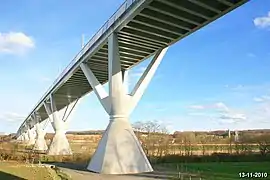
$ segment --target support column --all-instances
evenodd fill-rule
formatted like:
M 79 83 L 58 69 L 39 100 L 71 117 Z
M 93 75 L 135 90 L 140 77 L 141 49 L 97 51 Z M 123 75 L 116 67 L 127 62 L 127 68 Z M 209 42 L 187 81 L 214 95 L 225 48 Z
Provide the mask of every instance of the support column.
M 71 155 L 72 153 L 72 151 L 69 145 L 69 143 L 67 139 L 65 134 L 66 132 L 67 125 L 66 121 L 65 121 L 59 117 L 59 113 L 56 108 L 56 104 L 55 103 L 52 94 L 50 98 L 50 103 L 44 103 L 44 106 L 49 117 L 51 121 L 55 134 L 49 146 L 49 148 L 47 152 L 48 155 Z M 76 102 L 70 103 L 74 105 L 75 105 Z
M 34 122 L 35 122 L 36 139 L 35 142 L 33 149 L 33 150 L 42 151 L 46 151 L 48 148 L 46 143 L 45 136 L 46 132 L 44 127 L 44 130 L 41 126 L 40 122 L 41 118 L 39 114 L 40 113 L 34 112 L 32 116 L 31 117 L 33 121 Z
M 28 139 L 29 137 L 28 145 L 34 145 L 35 143 L 35 135 L 33 133 L 33 129 L 34 128 L 30 129 L 30 126 L 28 130 L 27 129 Z
M 130 114 L 134 109 L 155 72 L 165 53 L 168 48 L 158 51 L 157 53 L 140 79 L 131 94 L 127 94 L 123 82 L 123 77 L 119 53 L 117 34 L 113 33 L 108 40 L 108 59 L 109 67 L 108 65 L 109 83 L 109 95 L 108 95 L 91 70 L 87 64 L 81 64 L 80 66 L 90 84 L 102 105 L 110 118 L 110 122 L 103 135 L 94 154 L 91 159 L 87 168 L 88 170 L 100 173 L 109 174 L 123 174 L 147 172 L 153 171 L 152 167 L 147 158 L 137 138 L 134 133 L 130 123 L 128 120 Z
M 36 129 L 36 133 L 37 135 L 34 147 L 33 149 L 35 150 L 42 151 L 47 151 L 48 148 L 46 143 L 45 136 L 46 132 L 45 130 L 41 128 L 41 126 L 39 122 L 37 122 L 36 126 L 35 124 Z
M 29 137 L 27 131 L 23 133 L 23 139 L 24 143 L 28 143 L 29 139 Z
M 22 128 L 21 132 L 22 130 L 21 134 L 22 138 L 22 142 L 25 144 L 27 144 L 29 140 L 29 139 L 27 131 L 27 128 L 25 124 Z
M 129 79 L 128 76 L 129 78 L 128 73 L 129 75 L 128 71 L 129 70 L 125 70 L 123 71 L 122 69 L 123 75 L 123 84 L 125 89 L 125 93 L 128 94 L 129 94 Z

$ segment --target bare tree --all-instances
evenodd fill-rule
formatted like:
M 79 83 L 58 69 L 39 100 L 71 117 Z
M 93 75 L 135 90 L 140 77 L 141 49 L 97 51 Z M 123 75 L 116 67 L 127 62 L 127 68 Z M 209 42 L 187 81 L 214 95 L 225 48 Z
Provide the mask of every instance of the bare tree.
M 178 150 L 180 155 L 183 155 L 183 149 L 184 139 L 182 135 L 182 133 L 176 132 L 174 133 L 175 141 L 176 145 L 177 143 Z
M 142 142 L 142 145 L 147 155 L 161 156 L 165 153 L 166 155 L 168 148 L 166 148 L 169 141 L 167 136 L 164 135 L 168 135 L 168 131 L 166 127 L 155 120 L 153 121 L 142 122 L 140 121 L 136 122 L 132 125 L 134 130 L 135 130 L 137 135 Z
M 232 154 L 232 146 L 233 138 L 234 137 L 230 136 L 228 138 L 228 145 L 229 143 L 228 149 L 228 153 L 231 154 Z
M 261 155 L 265 156 L 268 153 L 270 153 L 270 134 L 263 134 L 261 135 L 256 137 L 256 138 L 259 148 Z
M 164 155 L 165 156 L 169 154 L 171 149 L 171 147 L 172 137 L 171 139 L 169 133 L 168 129 L 164 126 L 160 126 L 159 133 L 159 142 L 157 147 L 158 151 L 158 156 L 161 157 Z
M 201 145 L 202 154 L 204 157 L 206 150 L 206 146 L 205 145 L 207 142 L 207 136 L 205 135 L 200 135 L 196 138 L 197 140 Z
M 183 132 L 182 134 L 183 138 L 184 146 L 185 155 L 188 155 L 189 156 L 193 154 L 193 146 L 196 142 L 196 140 L 195 133 L 193 132 Z
M 137 137 L 140 138 L 140 133 L 144 131 L 144 126 L 142 122 L 138 121 L 136 122 L 133 124 L 132 123 L 133 130 L 134 130 Z

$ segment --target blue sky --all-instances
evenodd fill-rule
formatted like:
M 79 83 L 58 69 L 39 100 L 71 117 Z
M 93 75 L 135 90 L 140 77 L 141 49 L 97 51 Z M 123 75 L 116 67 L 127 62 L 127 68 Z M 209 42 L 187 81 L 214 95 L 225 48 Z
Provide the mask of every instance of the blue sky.
M 167 125 L 170 130 L 197 130 L 270 128 L 270 7 L 270 2 L 253 0 L 170 47 L 153 79 L 140 102 L 130 117 L 131 122 L 140 121 L 157 120 Z M 0 109 L 0 132 L 15 132 L 24 119 L 48 88 L 81 48 L 81 34 L 85 34 L 85 38 L 89 39 L 117 9 L 123 2 L 123 0 L 102 0 L 93 2 L 81 0 L 77 1 L 44 1 L 28 0 L 30 1 L 18 2 L 6 1 L 1 3 L 0 30 L 0 96 L 1 100 Z M 94 94 L 82 98 L 72 115 L 68 130 L 104 129 L 108 123 L 108 117 Z M 148 61 L 146 61 L 130 71 L 130 87 L 132 87 L 147 65 Z M 50 124 L 47 131 L 53 131 Z M 16 4 L 16 11 L 13 10 Z

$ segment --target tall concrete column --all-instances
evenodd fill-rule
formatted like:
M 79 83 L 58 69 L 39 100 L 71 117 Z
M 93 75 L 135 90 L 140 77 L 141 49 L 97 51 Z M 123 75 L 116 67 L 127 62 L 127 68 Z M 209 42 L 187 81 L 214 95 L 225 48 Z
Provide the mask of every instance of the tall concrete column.
M 38 121 L 35 126 L 36 128 L 36 135 L 37 133 L 35 144 L 33 149 L 35 150 L 42 151 L 46 151 L 48 149 L 45 138 L 46 131 L 43 129 L 42 128 L 40 123 Z
M 108 53 L 109 95 L 99 82 L 87 64 L 81 64 L 80 66 L 83 72 L 105 110 L 109 114 L 110 121 L 87 168 L 89 170 L 100 173 L 109 174 L 123 174 L 134 173 L 149 172 L 153 170 L 137 138 L 134 133 L 130 123 L 128 120 L 130 114 L 137 104 L 148 84 L 153 76 L 167 49 L 168 48 L 158 51 L 146 70 L 134 88 L 131 94 L 127 94 L 124 85 L 123 76 L 119 54 L 118 41 L 117 34 L 113 33 L 108 40 L 108 45 L 109 51 Z
M 55 134 L 49 146 L 49 148 L 47 152 L 48 155 L 71 155 L 72 153 L 70 146 L 65 134 L 66 133 L 67 125 L 66 121 L 62 121 L 64 120 L 59 118 L 59 113 L 57 110 L 56 105 L 54 101 L 53 97 L 51 94 L 50 101 L 50 107 L 48 103 L 44 103 L 45 108 L 48 114 L 51 121 L 51 123 L 55 132 Z M 76 105 L 76 101 L 75 101 L 69 105 L 74 106 Z M 69 111 L 72 111 L 73 107 L 72 109 Z M 71 112 L 67 113 L 70 114 L 70 113 Z M 68 118 L 67 116 L 66 120 Z
M 29 139 L 28 132 L 27 131 L 23 133 L 23 139 L 24 143 L 28 143 Z
M 34 145 L 35 143 L 35 136 L 34 131 L 33 133 L 34 128 L 30 129 L 30 127 L 27 131 L 28 137 L 29 138 L 28 145 Z
M 124 73 L 123 78 L 123 82 L 125 89 L 125 93 L 128 94 L 129 94 L 129 75 L 128 70 L 126 70 L 122 73 Z

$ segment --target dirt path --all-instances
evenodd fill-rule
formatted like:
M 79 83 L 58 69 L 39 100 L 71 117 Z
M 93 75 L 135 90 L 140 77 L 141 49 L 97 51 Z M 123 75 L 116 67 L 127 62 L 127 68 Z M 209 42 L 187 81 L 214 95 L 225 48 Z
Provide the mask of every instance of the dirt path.
M 168 174 L 167 174 L 163 172 L 155 172 L 138 174 L 128 175 L 109 175 L 99 174 L 91 172 L 88 171 L 84 166 L 76 164 L 60 163 L 53 163 L 53 165 L 54 165 L 64 172 L 65 174 L 69 175 L 72 179 L 77 180 L 89 180 L 87 179 L 96 180 L 155 180 L 162 180 L 169 179 Z
M 163 179 L 151 177 L 146 177 L 143 175 L 137 176 L 139 175 L 103 175 L 90 172 L 83 171 L 71 169 L 61 167 L 60 169 L 67 174 L 70 175 L 73 180 L 90 180 L 88 179 L 95 180 L 154 180 L 152 179 L 159 180 L 163 180 L 168 178 L 161 178 Z M 140 177 L 141 176 L 143 177 Z

